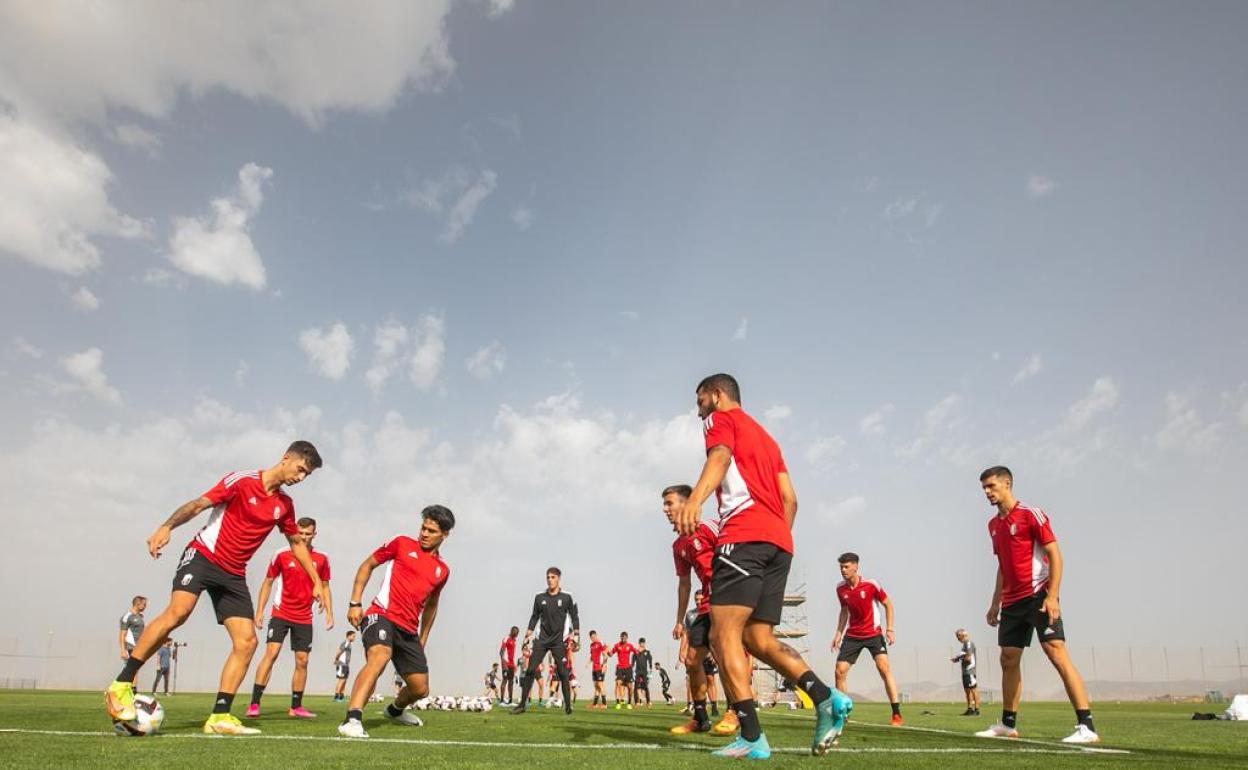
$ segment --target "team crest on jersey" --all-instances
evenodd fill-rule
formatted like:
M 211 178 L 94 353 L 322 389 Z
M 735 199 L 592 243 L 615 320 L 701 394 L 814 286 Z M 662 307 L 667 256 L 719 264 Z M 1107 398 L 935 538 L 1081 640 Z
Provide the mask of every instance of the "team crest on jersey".
M 275 506 L 273 512 L 273 518 L 276 520 L 280 518 L 282 513 L 282 510 L 280 506 Z
M 435 568 L 435 578 L 441 578 L 442 574 L 442 568 L 439 566 Z
M 866 597 L 866 592 L 867 591 L 864 590 L 860 591 L 860 598 L 865 599 Z
M 692 541 L 693 546 L 695 551 L 699 551 L 703 548 L 701 541 L 695 537 Z
M 414 559 L 418 559 L 418 552 L 416 551 L 412 551 L 408 553 L 409 557 L 413 558 Z
M 1017 535 L 1016 534 L 1016 524 L 1012 523 L 1009 526 L 1009 531 L 1011 536 Z
M 562 600 L 558 598 L 557 602 L 557 606 L 561 608 L 562 604 Z
M 257 504 L 257 498 L 253 496 L 253 497 L 249 498 L 249 504 L 253 505 Z

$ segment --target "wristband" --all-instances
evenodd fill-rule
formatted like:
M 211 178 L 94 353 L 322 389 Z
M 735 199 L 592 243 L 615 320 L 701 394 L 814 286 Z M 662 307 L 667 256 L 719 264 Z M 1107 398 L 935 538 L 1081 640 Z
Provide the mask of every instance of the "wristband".
M 349 602 L 349 608 L 362 608 L 362 603 L 358 602 Z

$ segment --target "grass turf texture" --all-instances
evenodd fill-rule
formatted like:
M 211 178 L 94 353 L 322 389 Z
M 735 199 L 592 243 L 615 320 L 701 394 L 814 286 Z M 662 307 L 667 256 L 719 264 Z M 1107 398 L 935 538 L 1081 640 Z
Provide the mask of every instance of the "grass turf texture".
M 205 737 L 199 731 L 211 705 L 211 694 L 186 694 L 162 698 L 167 714 L 161 735 L 149 738 L 113 737 L 100 692 L 0 692 L 0 767 L 238 768 L 275 767 L 357 768 L 363 766 L 477 767 L 516 766 L 684 768 L 721 765 L 729 761 L 711 757 L 708 751 L 728 741 L 703 735 L 680 738 L 668 735 L 667 728 L 683 720 L 675 708 L 662 706 L 630 711 L 587 711 L 583 705 L 569 718 L 559 710 L 532 708 L 522 717 L 497 709 L 487 714 L 422 711 L 423 728 L 394 725 L 379 714 L 384 704 L 369 704 L 364 719 L 372 740 L 352 741 L 337 737 L 336 727 L 346 710 L 326 697 L 305 697 L 305 706 L 321 715 L 313 721 L 287 718 L 288 697 L 275 693 L 265 699 L 265 716 L 245 723 L 265 730 L 259 737 Z M 906 704 L 907 729 L 889 728 L 887 705 L 858 704 L 840 746 L 821 759 L 807 755 L 814 718 L 809 712 L 762 711 L 762 724 L 774 751 L 772 765 L 790 767 L 805 766 L 935 768 L 961 767 L 1126 768 L 1190 766 L 1248 768 L 1248 723 L 1192 722 L 1191 711 L 1216 707 L 1141 703 L 1095 704 L 1096 721 L 1106 740 L 1096 748 L 1130 753 L 1087 752 L 1058 743 L 1075 725 L 1067 704 L 1025 703 L 1019 719 L 1024 741 L 978 739 L 969 735 L 998 716 L 992 708 L 982 718 L 960 717 L 963 706 L 948 704 Z M 247 705 L 243 695 L 233 711 L 240 715 Z

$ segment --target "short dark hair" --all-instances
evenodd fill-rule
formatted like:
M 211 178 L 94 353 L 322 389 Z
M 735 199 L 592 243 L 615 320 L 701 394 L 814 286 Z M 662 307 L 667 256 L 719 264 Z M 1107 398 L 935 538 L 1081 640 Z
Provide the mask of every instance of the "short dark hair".
M 665 488 L 660 496 L 665 498 L 669 494 L 675 494 L 684 499 L 688 499 L 692 493 L 692 488 L 686 484 L 677 484 Z
M 640 637 L 638 641 L 643 644 L 646 642 L 646 641 L 644 637 Z
M 717 373 L 704 378 L 695 389 L 695 393 L 705 390 L 719 390 L 734 402 L 741 403 L 739 384 L 733 376 L 725 373 Z
M 1013 479 L 1012 473 L 1008 467 L 1000 465 L 988 468 L 981 473 L 979 479 L 982 482 L 994 477 L 1004 477 L 1012 483 Z
M 315 519 L 311 517 L 302 517 L 297 520 L 297 526 L 301 528 L 306 527 L 312 527 L 314 528 L 318 525 Z
M 838 563 L 853 563 L 857 564 L 860 560 L 858 554 L 851 552 L 845 552 L 838 557 Z
M 510 630 L 510 636 L 514 636 L 518 635 L 519 631 L 518 626 L 513 625 Z
M 597 635 L 598 632 L 595 630 L 591 630 L 590 633 L 591 637 L 593 635 Z
M 286 454 L 294 454 L 299 456 L 306 460 L 309 466 L 309 470 L 314 470 L 322 467 L 322 459 L 319 453 L 313 444 L 305 440 L 296 440 L 286 449 Z
M 619 635 L 623 637 L 628 635 L 628 632 L 624 631 L 622 631 Z
M 146 597 L 141 595 L 137 595 L 132 598 L 132 605 L 136 604 L 140 601 L 146 601 Z
M 347 630 L 346 632 L 346 636 L 353 636 L 357 633 L 356 632 L 355 630 Z
M 561 570 L 555 566 L 547 568 L 546 573 L 547 575 L 552 574 L 557 575 L 555 576 L 561 577 Z
M 431 520 L 435 522 L 443 533 L 449 533 L 455 524 L 455 518 L 451 510 L 444 506 L 435 504 L 425 507 L 422 511 L 422 520 Z

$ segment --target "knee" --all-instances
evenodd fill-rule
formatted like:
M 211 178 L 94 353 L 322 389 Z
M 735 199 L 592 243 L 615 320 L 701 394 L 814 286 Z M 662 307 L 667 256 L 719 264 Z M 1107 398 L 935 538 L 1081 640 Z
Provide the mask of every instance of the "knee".
M 296 668 L 306 670 L 308 665 L 309 655 L 305 652 L 299 652 L 295 654 L 295 662 Z
M 258 641 L 254 634 L 237 638 L 233 642 L 233 647 L 236 652 L 245 655 L 249 657 L 253 656 L 258 646 Z
M 1022 655 L 1022 650 L 1017 648 L 1003 648 L 1001 651 L 1000 662 L 1003 669 L 1015 669 L 1019 667 Z

